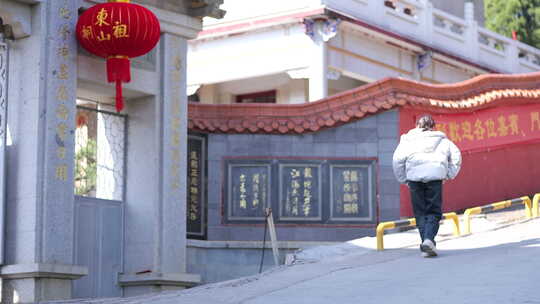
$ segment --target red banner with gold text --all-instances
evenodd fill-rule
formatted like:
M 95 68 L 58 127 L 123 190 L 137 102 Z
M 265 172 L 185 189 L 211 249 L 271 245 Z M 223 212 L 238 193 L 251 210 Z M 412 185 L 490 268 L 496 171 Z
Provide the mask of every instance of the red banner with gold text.
M 444 133 L 463 151 L 480 150 L 523 142 L 540 140 L 540 104 L 527 105 L 500 107 L 478 111 L 473 113 L 453 114 L 434 114 L 433 116 L 437 124 L 436 128 Z M 402 118 L 401 131 L 403 133 L 414 127 L 414 121 L 424 113 L 404 111 Z

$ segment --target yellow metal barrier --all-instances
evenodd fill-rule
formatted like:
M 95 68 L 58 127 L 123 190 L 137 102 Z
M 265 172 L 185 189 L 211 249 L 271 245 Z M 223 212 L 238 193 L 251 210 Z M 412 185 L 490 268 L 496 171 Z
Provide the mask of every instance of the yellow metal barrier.
M 526 217 L 531 219 L 532 215 L 532 211 L 531 202 L 530 197 L 524 196 L 519 198 L 503 201 L 479 207 L 470 208 L 465 211 L 463 221 L 464 219 L 464 234 L 471 234 L 471 220 L 470 216 L 473 214 L 477 214 L 489 211 L 492 211 L 507 208 L 519 204 L 525 204 L 525 209 Z
M 532 217 L 535 218 L 539 216 L 539 209 L 540 193 L 536 193 L 533 198 L 532 209 Z
M 387 222 L 383 222 L 378 225 L 376 230 L 377 246 L 378 251 L 384 250 L 384 243 L 383 238 L 385 230 L 400 227 L 411 227 L 416 226 L 416 222 L 415 218 L 409 218 L 409 219 Z M 457 213 L 453 212 L 443 214 L 443 219 L 450 219 L 454 222 L 454 227 L 453 231 L 454 235 L 459 236 L 460 234 L 459 223 Z

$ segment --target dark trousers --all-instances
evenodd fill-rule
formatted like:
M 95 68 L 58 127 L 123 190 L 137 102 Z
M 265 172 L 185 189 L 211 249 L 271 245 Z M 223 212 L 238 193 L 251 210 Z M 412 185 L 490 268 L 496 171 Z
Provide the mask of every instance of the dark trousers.
M 422 242 L 426 239 L 432 240 L 435 243 L 434 239 L 438 232 L 439 228 L 439 223 L 442 217 L 442 181 L 438 180 L 424 183 L 420 182 L 408 181 L 409 188 L 411 195 L 411 199 L 414 213 Z

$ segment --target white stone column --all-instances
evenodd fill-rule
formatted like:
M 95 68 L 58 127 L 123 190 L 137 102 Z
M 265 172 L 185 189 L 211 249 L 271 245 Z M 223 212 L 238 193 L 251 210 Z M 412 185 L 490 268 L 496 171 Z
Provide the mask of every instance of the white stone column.
M 315 21 L 314 25 L 314 33 L 312 38 L 313 42 L 313 49 L 311 52 L 312 59 L 311 61 L 309 83 L 309 100 L 310 102 L 322 99 L 328 95 L 328 81 L 326 77 L 328 70 L 328 52 L 327 43 L 325 42 L 320 34 L 324 25 L 324 21 Z
M 470 2 L 465 2 L 464 7 L 465 10 L 464 13 L 466 24 L 466 30 L 465 34 L 466 38 L 466 43 L 467 47 L 465 51 L 467 57 L 473 60 L 473 62 L 478 62 L 479 58 L 479 53 L 478 30 L 478 25 L 474 17 L 474 3 Z
M 425 1 L 422 3 L 423 8 L 421 11 L 420 22 L 420 26 L 422 29 L 422 38 L 430 47 L 433 43 L 433 26 L 434 21 L 433 14 L 433 4 L 429 1 Z
M 155 197 L 138 205 L 130 193 L 127 202 L 127 227 L 126 232 L 128 241 L 125 252 L 126 258 L 126 273 L 120 277 L 120 282 L 124 287 L 124 295 L 129 296 L 154 291 L 185 288 L 200 282 L 200 276 L 186 273 L 186 233 L 187 129 L 186 64 L 187 40 L 182 37 L 165 32 L 161 37 L 159 48 L 159 81 L 161 85 L 161 92 L 151 107 L 140 102 L 140 115 L 151 116 L 146 118 L 154 119 L 154 140 L 149 142 L 140 141 L 136 143 L 154 147 L 133 147 L 151 149 L 157 157 L 147 162 L 130 163 L 134 166 L 144 166 L 147 173 L 148 183 L 155 187 Z M 146 253 L 134 252 L 142 249 L 136 242 L 147 242 L 147 246 L 141 247 Z M 151 268 L 143 274 L 133 273 L 147 268 Z M 134 235 L 138 231 L 144 231 L 144 235 Z M 130 231 L 130 226 L 137 229 Z M 148 219 L 137 218 L 142 216 Z
M 311 62 L 309 74 L 309 100 L 310 102 L 322 99 L 328 96 L 328 81 L 327 77 L 328 73 L 328 41 L 336 35 L 339 31 L 339 20 L 326 20 L 319 19 L 315 20 L 306 20 L 306 34 L 311 37 L 313 44 L 311 55 Z
M 464 16 L 465 20 L 470 21 L 474 21 L 475 19 L 475 7 L 474 3 L 470 1 L 466 1 L 464 4 Z
M 74 140 L 77 76 L 77 46 L 74 32 L 80 0 L 40 1 L 27 9 L 31 12 L 29 23 L 33 24 L 32 36 L 9 42 L 13 46 L 9 66 L 9 85 L 8 98 L 11 107 L 8 124 L 13 127 L 13 145 L 6 161 L 9 167 L 5 251 L 5 261 L 0 270 L 2 281 L 2 303 L 17 302 L 24 303 L 71 298 L 71 281 L 87 273 L 85 268 L 73 265 L 74 232 L 74 182 L 73 178 L 74 156 Z

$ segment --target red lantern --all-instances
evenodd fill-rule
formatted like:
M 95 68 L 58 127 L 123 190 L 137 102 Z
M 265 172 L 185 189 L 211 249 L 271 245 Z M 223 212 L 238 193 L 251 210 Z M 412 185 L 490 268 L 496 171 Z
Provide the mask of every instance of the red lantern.
M 141 56 L 153 49 L 159 40 L 160 34 L 160 27 L 158 19 L 151 11 L 140 5 L 129 3 L 129 0 L 109 0 L 108 3 L 98 4 L 88 9 L 79 17 L 76 28 L 77 37 L 80 45 L 90 53 L 107 59 L 107 70 L 108 82 L 116 82 L 116 108 L 119 113 L 123 107 L 122 89 L 121 82 L 130 82 L 130 62 L 129 58 Z
M 76 121 L 77 128 L 83 127 L 83 126 L 87 125 L 88 121 L 88 117 L 84 114 L 78 113 L 77 112 Z

